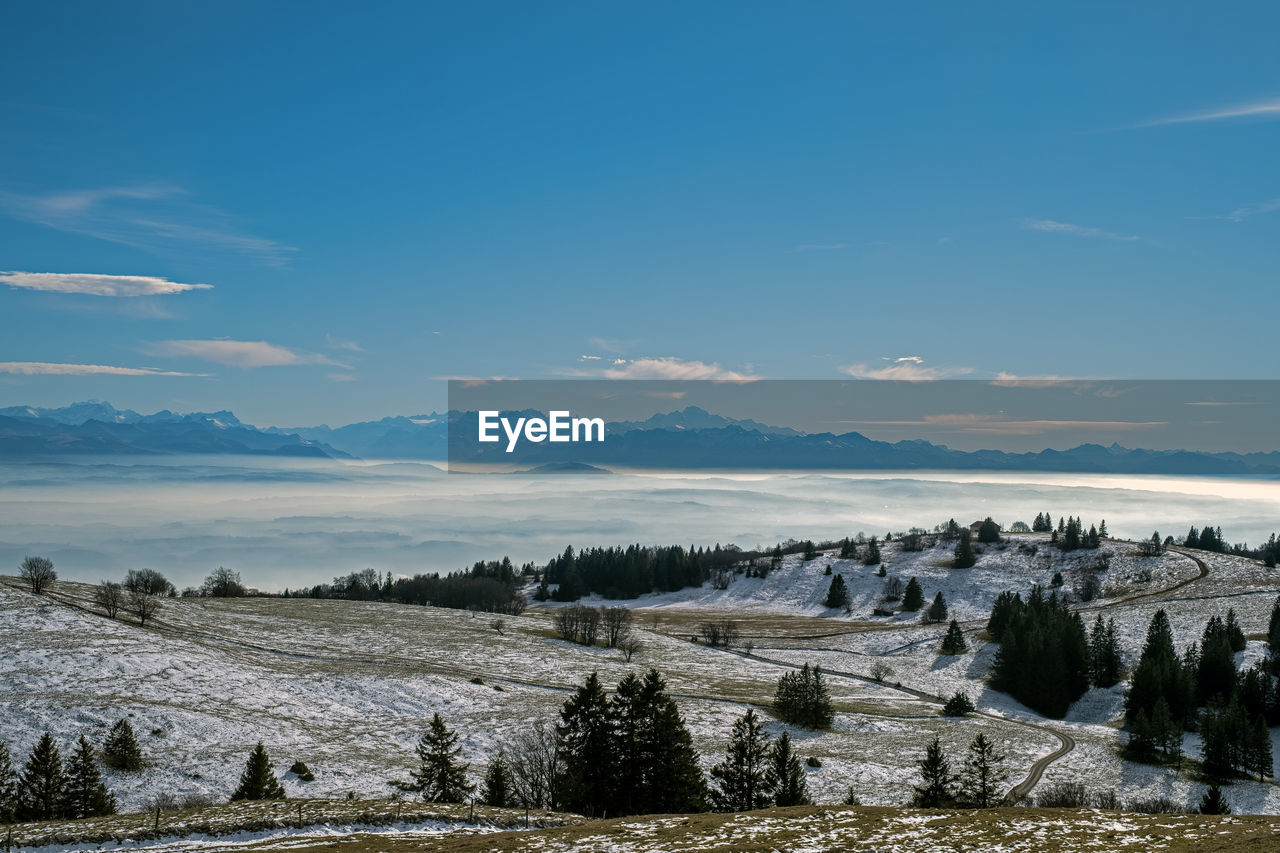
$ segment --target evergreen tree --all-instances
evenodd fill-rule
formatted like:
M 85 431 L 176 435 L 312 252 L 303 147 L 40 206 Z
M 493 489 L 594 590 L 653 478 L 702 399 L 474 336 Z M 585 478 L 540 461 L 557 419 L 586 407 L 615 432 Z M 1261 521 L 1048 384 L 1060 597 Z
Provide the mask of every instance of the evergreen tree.
M 11 754 L 6 744 L 0 742 L 0 824 L 7 824 L 15 822 L 19 809 L 18 788 L 18 776 L 12 765 Z
M 1270 664 L 1273 673 L 1280 674 L 1280 597 L 1278 597 L 1273 605 L 1269 620 L 1267 645 Z
M 813 729 L 823 729 L 829 727 L 833 716 L 829 693 L 820 667 L 812 667 L 806 662 L 800 670 L 784 673 L 779 679 L 775 694 L 774 708 L 783 721 Z
M 953 568 L 964 569 L 972 567 L 976 562 L 976 557 L 972 545 L 970 531 L 966 528 L 961 528 L 960 536 L 954 551 Z
M 773 799 L 776 782 L 770 770 L 770 748 L 769 739 L 754 709 L 749 709 L 746 714 L 735 722 L 725 760 L 711 768 L 711 775 L 717 786 L 711 794 L 715 810 L 727 812 L 747 811 L 769 807 Z
M 103 762 L 110 768 L 127 772 L 135 772 L 142 769 L 142 760 L 140 750 L 131 726 L 126 718 L 121 718 L 112 728 L 103 744 L 102 751 Z
M 1231 814 L 1231 809 L 1218 784 L 1213 784 L 1206 792 L 1201 799 L 1199 807 L 1199 813 L 1207 815 L 1226 815 Z
M 923 590 L 916 577 L 912 577 L 909 581 L 905 589 L 903 597 L 903 610 L 914 612 L 918 611 L 923 607 L 924 601 Z
M 1189 548 L 1200 548 L 1200 537 L 1195 526 L 1192 526 L 1184 540 L 1184 545 Z
M 774 744 L 770 754 L 771 767 L 770 772 L 775 784 L 775 804 L 779 807 L 806 805 L 811 804 L 808 794 L 805 772 L 799 757 L 792 748 L 791 741 L 788 733 L 784 731 Z
M 488 806 L 502 808 L 514 805 L 511 775 L 503 753 L 500 751 L 489 764 L 486 770 L 481 794 L 483 803 Z
M 459 735 L 449 729 L 440 714 L 436 712 L 424 733 L 420 737 L 416 750 L 419 761 L 419 768 L 411 774 L 412 780 L 405 789 L 419 792 L 425 801 L 444 803 L 462 803 L 475 788 L 466 779 L 467 765 L 457 760 L 462 750 L 457 744 Z
M 924 759 L 919 763 L 922 785 L 915 788 L 914 805 L 925 808 L 940 808 L 950 805 L 954 798 L 953 789 L 955 778 L 950 770 L 950 765 L 943 753 L 939 740 L 936 736 L 927 747 Z
M 1077 613 L 1070 610 L 1055 591 L 1046 598 L 1041 587 L 1034 587 L 1025 605 L 1017 596 L 997 598 L 988 627 L 998 628 L 1000 648 L 996 656 L 992 682 L 996 689 L 1008 692 L 1023 703 L 1045 715 L 1060 718 L 1065 715 L 1070 705 L 1087 690 L 1089 677 L 1089 652 L 1085 629 Z
M 1100 538 L 1104 539 L 1109 537 L 1107 526 L 1105 519 L 1100 522 L 1097 533 Z
M 1266 776 L 1273 775 L 1273 759 L 1270 732 L 1263 717 L 1259 716 L 1254 719 L 1248 736 L 1247 749 L 1247 765 L 1250 770 L 1258 774 L 1259 783 L 1264 781 Z
M 943 593 L 937 592 L 933 601 L 926 612 L 926 621 L 933 623 L 939 623 L 946 620 L 948 613 L 948 608 Z
M 270 760 L 262 742 L 259 741 L 248 758 L 238 786 L 231 796 L 231 801 L 246 800 L 285 800 L 285 791 L 278 781 L 271 766 Z
M 561 709 L 561 721 L 557 728 L 557 737 L 564 766 L 563 790 L 566 807 L 594 817 L 604 814 L 615 801 L 616 772 L 615 727 L 609 703 L 597 674 L 593 672 Z
M 655 670 L 651 669 L 645 679 L 645 695 L 652 697 L 649 703 L 653 710 L 649 749 L 646 753 L 652 757 L 647 768 L 649 798 L 644 810 L 648 813 L 678 813 L 699 812 L 707 810 L 708 790 L 692 738 L 674 699 L 665 693 L 665 683 Z
M 94 752 L 86 738 L 82 735 L 68 764 L 65 809 L 66 816 L 72 818 L 95 817 L 116 813 L 116 800 L 103 783 L 95 761 Z
M 967 651 L 967 645 L 960 627 L 956 619 L 952 619 L 949 627 L 940 648 L 940 653 L 944 655 L 958 655 Z
M 18 816 L 21 821 L 44 821 L 64 816 L 67 782 L 60 753 L 49 732 L 45 732 L 32 750 L 18 783 Z
M 1238 622 L 1234 608 L 1229 608 L 1225 623 L 1225 628 L 1229 645 L 1233 653 L 1244 652 L 1246 645 L 1246 641 L 1244 633 Z
M 980 543 L 998 543 L 1000 540 L 1000 527 L 993 521 L 991 517 L 987 517 L 979 526 L 977 538 Z
M 1119 681 L 1121 671 L 1123 667 L 1113 619 L 1104 624 L 1102 615 L 1098 614 L 1092 626 L 1089 642 L 1090 680 L 1097 687 L 1111 687 Z
M 1225 625 L 1219 617 L 1214 614 L 1207 623 L 1202 637 L 1197 686 L 1198 696 L 1201 704 L 1205 704 L 1217 696 L 1224 702 L 1230 699 L 1233 694 L 1237 674 L 1230 639 Z
M 996 753 L 994 744 L 981 732 L 972 740 L 960 777 L 962 797 L 965 801 L 976 808 L 988 808 L 997 805 L 1000 798 L 1000 787 L 1007 778 L 1007 773 L 1001 765 L 1005 757 Z
M 881 564 L 882 558 L 880 548 L 874 535 L 867 543 L 866 552 L 863 557 L 863 564 L 869 566 Z
M 941 714 L 948 717 L 964 717 L 975 710 L 974 704 L 963 691 L 958 691 L 949 699 L 944 703 Z
M 1153 615 L 1139 660 L 1131 677 L 1130 688 L 1126 697 L 1126 720 L 1133 723 L 1139 711 L 1145 711 L 1149 720 L 1159 698 L 1164 697 L 1175 722 L 1185 726 L 1194 708 L 1194 679 L 1199 667 L 1199 657 L 1195 647 L 1188 648 L 1186 661 L 1180 661 L 1174 650 L 1171 628 L 1165 611 L 1161 608 Z
M 849 606 L 851 600 L 849 591 L 842 575 L 837 573 L 832 579 L 826 599 L 824 603 L 826 607 L 843 609 Z

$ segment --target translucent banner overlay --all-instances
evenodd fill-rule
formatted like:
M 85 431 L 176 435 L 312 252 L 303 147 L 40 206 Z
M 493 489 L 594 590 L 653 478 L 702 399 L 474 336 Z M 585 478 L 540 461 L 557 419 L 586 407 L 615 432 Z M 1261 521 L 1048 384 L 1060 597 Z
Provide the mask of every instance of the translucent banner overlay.
M 803 380 L 705 381 L 569 380 L 455 380 L 449 382 L 447 453 L 450 471 L 590 472 L 595 469 L 848 470 L 1031 470 L 1105 473 L 1280 477 L 1280 380 L 1038 380 L 1002 379 L 929 381 Z

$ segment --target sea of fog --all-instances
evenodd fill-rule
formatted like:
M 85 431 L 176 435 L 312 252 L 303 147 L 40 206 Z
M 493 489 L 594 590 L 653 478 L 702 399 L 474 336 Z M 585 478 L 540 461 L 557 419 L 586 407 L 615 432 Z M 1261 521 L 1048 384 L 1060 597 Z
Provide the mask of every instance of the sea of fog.
M 447 474 L 436 466 L 417 462 L 352 462 L 233 457 L 167 457 L 0 465 L 0 574 L 14 574 L 24 554 L 49 555 L 64 578 L 91 581 L 122 576 L 127 568 L 152 567 L 164 572 L 180 586 L 194 585 L 220 564 L 240 571 L 246 583 L 267 590 L 308 585 L 366 567 L 398 573 L 456 570 L 482 558 L 544 561 L 568 545 L 735 543 L 746 548 L 792 538 L 837 538 L 862 531 L 869 535 L 935 525 L 953 517 L 964 524 L 990 515 L 1002 524 L 1032 520 L 1038 512 L 1079 515 L 1088 523 L 1104 519 L 1115 536 L 1183 535 L 1190 525 L 1219 524 L 1230 542 L 1258 542 L 1280 528 L 1280 480 L 975 472 L 701 473 L 694 472 L 587 474 Z

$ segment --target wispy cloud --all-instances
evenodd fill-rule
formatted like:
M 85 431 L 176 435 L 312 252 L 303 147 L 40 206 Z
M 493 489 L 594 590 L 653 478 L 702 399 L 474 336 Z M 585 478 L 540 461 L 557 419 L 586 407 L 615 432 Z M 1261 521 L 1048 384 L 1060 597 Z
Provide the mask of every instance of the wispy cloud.
M 788 251 L 792 253 L 800 253 L 816 251 L 828 251 L 839 250 L 849 248 L 848 242 L 833 242 L 831 243 L 802 244 L 793 247 Z
M 635 359 L 615 358 L 609 366 L 601 368 L 571 368 L 558 371 L 561 375 L 613 379 L 751 381 L 759 378 L 748 370 L 742 371 L 723 368 L 717 363 L 707 363 L 696 360 L 686 360 L 673 357 L 644 357 Z
M 206 340 L 171 340 L 156 342 L 143 348 L 149 354 L 173 357 L 191 357 L 214 363 L 243 368 L 254 368 L 274 366 L 326 365 L 349 369 L 346 365 L 319 354 L 296 351 L 285 347 L 263 341 L 244 341 L 224 339 Z
M 937 380 L 966 375 L 973 372 L 971 368 L 948 366 L 926 366 L 922 357 L 916 356 L 881 358 L 885 364 L 878 365 L 858 363 L 840 367 L 840 371 L 859 379 L 920 381 Z
M 181 283 L 158 277 L 75 273 L 38 273 L 15 271 L 0 271 L 0 282 L 14 288 L 49 292 L 79 294 L 107 297 L 142 297 L 175 294 L 194 290 L 211 289 L 213 285 Z
M 1249 118 L 1275 119 L 1280 118 L 1280 97 L 1269 100 L 1225 107 L 1168 117 L 1144 123 L 1140 127 L 1146 127 L 1186 123 L 1210 122 Z
M 180 188 L 162 184 L 84 189 L 40 194 L 0 191 L 0 211 L 16 219 L 137 248 L 157 254 L 189 254 L 193 252 L 229 252 L 250 256 L 263 263 L 274 266 L 286 265 L 295 249 L 275 241 L 248 234 L 234 226 L 228 214 L 213 207 L 195 202 Z
M 336 337 L 330 334 L 326 334 L 325 338 L 326 342 L 326 346 L 332 349 L 338 349 L 347 351 L 360 353 L 364 352 L 364 348 L 354 341 Z
M 1125 235 L 1104 230 L 1099 228 L 1066 223 L 1048 219 L 1025 219 L 1022 226 L 1027 229 L 1044 232 L 1066 234 L 1079 237 L 1096 238 L 1121 241 L 1139 241 L 1142 237 L 1135 235 Z
M 32 362 L 0 362 L 0 373 L 23 375 L 108 375 L 131 376 L 167 376 L 172 377 L 201 376 L 206 375 L 172 371 L 167 371 L 154 368 L 136 368 L 108 365 Z
M 1280 211 L 1280 197 L 1270 200 L 1241 206 L 1227 214 L 1204 216 L 1197 216 L 1187 217 L 1191 219 L 1220 220 L 1239 222 L 1254 216 Z
M 327 378 L 335 382 L 349 382 L 357 380 L 357 375 L 349 373 L 329 373 Z
M 608 353 L 615 354 L 621 354 L 626 348 L 626 342 L 619 340 L 600 337 L 592 337 L 587 340 L 595 348 Z

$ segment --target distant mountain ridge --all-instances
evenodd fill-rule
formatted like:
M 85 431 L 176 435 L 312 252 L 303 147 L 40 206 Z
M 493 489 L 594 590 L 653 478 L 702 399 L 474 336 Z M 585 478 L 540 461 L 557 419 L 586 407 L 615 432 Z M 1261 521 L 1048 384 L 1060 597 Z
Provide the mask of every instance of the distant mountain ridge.
M 1070 449 L 1017 453 L 995 450 L 960 451 L 919 439 L 890 442 L 874 440 L 859 433 L 811 433 L 713 414 L 694 406 L 636 421 L 609 422 L 605 443 L 571 445 L 523 442 L 509 455 L 502 444 L 475 443 L 476 412 L 395 416 L 337 427 L 259 428 L 243 423 L 230 411 L 179 414 L 165 410 L 148 415 L 90 400 L 55 409 L 18 406 L 0 409 L 0 457 L 106 454 L 233 453 L 291 456 L 441 460 L 449 457 L 449 427 L 455 427 L 452 460 L 567 471 L 613 466 L 689 469 L 974 470 L 1221 476 L 1280 476 L 1280 451 L 1242 454 L 1177 450 L 1157 451 L 1086 443 Z

